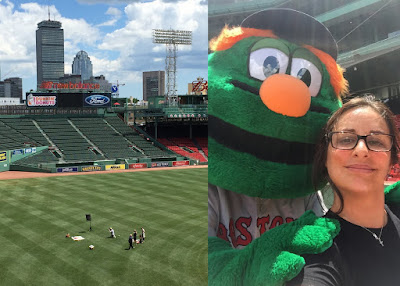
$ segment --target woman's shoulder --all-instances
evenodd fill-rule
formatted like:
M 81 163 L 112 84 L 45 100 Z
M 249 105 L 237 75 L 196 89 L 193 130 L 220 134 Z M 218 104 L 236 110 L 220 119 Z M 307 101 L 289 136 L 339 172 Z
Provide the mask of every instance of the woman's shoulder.
M 399 235 L 400 237 L 400 204 L 396 203 L 387 203 L 385 206 L 385 208 L 387 212 L 390 219 L 393 223 L 397 232 Z
M 386 203 L 385 209 L 388 210 L 389 210 L 398 218 L 400 218 L 400 203 Z

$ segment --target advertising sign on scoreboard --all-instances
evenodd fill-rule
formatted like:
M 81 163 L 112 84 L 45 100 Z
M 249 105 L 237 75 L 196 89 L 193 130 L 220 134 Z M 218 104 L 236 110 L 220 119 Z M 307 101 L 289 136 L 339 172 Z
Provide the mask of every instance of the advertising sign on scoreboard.
M 37 93 L 31 92 L 26 94 L 26 105 L 29 107 L 39 108 L 37 107 L 46 108 L 52 107 L 55 108 L 77 108 L 88 107 L 97 108 L 104 107 L 102 108 L 111 107 L 111 92 L 88 92 L 46 92 L 48 93 L 41 92 Z
M 107 95 L 103 94 L 92 94 L 84 96 L 83 101 L 83 106 L 88 107 L 111 107 L 111 97 Z
M 31 93 L 27 95 L 26 99 L 26 103 L 28 107 L 57 107 L 57 103 L 58 103 L 57 99 L 57 95 L 53 94 L 33 94 Z

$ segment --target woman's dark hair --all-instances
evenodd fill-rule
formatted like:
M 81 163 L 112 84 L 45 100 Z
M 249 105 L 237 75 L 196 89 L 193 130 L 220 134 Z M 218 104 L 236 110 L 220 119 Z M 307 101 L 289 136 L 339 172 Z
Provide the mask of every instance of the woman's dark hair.
M 316 145 L 316 152 L 314 158 L 312 173 L 312 179 L 313 185 L 316 191 L 329 182 L 329 183 L 340 199 L 340 208 L 337 213 L 338 215 L 343 209 L 344 205 L 343 196 L 334 184 L 329 177 L 328 172 L 326 167 L 327 153 L 329 145 L 327 134 L 332 131 L 337 123 L 345 113 L 353 109 L 360 108 L 371 108 L 383 118 L 389 127 L 389 133 L 394 136 L 393 145 L 391 151 L 391 164 L 393 165 L 397 163 L 399 150 L 398 141 L 400 137 L 400 133 L 395 124 L 394 115 L 386 105 L 378 101 L 377 102 L 373 96 L 369 95 L 364 97 L 354 98 L 346 103 L 331 116 L 323 130 Z

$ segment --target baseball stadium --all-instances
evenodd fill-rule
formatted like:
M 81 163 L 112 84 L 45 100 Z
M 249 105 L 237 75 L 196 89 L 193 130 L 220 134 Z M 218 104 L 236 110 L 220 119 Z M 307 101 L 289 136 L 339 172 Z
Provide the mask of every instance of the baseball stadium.
M 206 235 L 207 213 L 207 103 L 206 94 L 179 95 L 179 104 L 165 104 L 163 98 L 153 98 L 148 106 L 138 106 L 124 98 L 115 98 L 108 92 L 101 93 L 95 90 L 42 90 L 26 94 L 26 105 L 0 106 L 0 151 L 1 225 L 0 240 L 2 245 L 0 278 L 3 285 L 126 285 L 133 283 L 140 285 L 207 285 L 207 248 Z M 130 250 L 128 238 L 136 229 L 138 234 L 137 242 Z M 146 232 L 145 241 L 140 236 L 142 227 Z M 115 230 L 115 237 L 110 237 L 109 228 Z

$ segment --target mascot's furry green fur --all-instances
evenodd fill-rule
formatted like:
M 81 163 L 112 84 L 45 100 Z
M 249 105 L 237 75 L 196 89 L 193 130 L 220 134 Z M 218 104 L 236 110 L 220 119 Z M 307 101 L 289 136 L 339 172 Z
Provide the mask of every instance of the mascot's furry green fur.
M 209 57 L 209 169 L 209 184 L 246 196 L 266 199 L 297 198 L 313 193 L 311 182 L 311 167 L 315 141 L 331 113 L 341 106 L 340 96 L 347 91 L 347 83 L 335 61 L 337 54 L 337 46 L 328 30 L 319 22 L 306 14 L 288 9 L 268 9 L 254 14 L 245 19 L 240 28 L 226 29 L 210 45 L 213 52 Z M 233 249 L 230 242 L 217 237 L 209 237 L 209 285 L 279 285 L 296 276 L 305 264 L 301 254 L 322 252 L 328 248 L 339 231 L 338 222 L 323 218 L 318 218 L 311 212 L 306 212 L 301 218 L 289 224 L 284 224 L 266 232 L 242 249 Z

